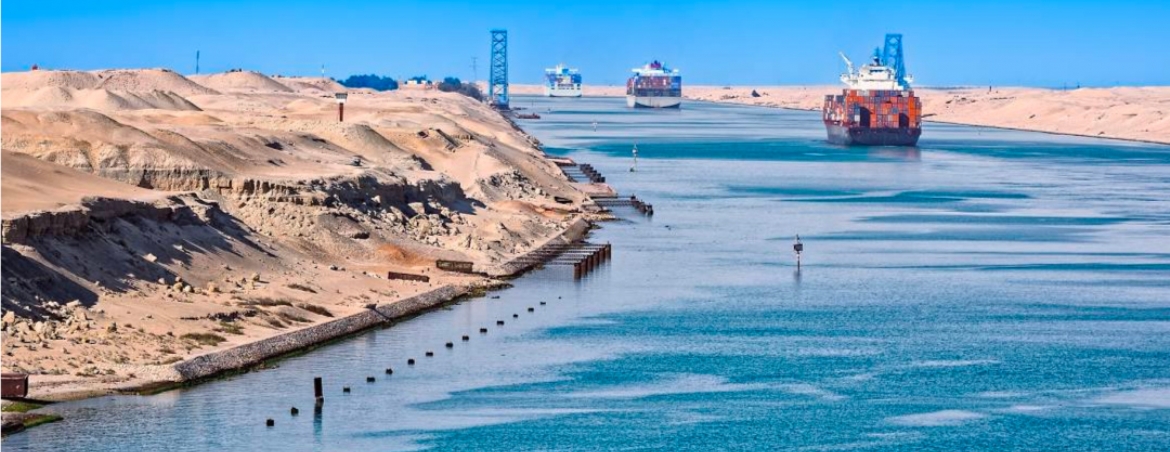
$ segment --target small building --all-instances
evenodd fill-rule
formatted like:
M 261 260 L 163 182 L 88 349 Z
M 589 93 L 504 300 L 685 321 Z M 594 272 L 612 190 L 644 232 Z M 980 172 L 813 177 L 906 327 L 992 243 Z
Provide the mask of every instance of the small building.
M 437 85 L 432 81 L 424 79 L 409 79 L 400 84 L 398 88 L 406 90 L 429 90 L 436 89 Z

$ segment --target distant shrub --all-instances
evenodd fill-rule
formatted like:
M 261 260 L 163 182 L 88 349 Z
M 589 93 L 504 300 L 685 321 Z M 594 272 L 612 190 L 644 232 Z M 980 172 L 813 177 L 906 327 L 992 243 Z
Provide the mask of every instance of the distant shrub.
M 191 340 L 200 344 L 214 346 L 226 341 L 226 338 L 212 333 L 187 333 L 179 337 L 183 339 Z
M 292 289 L 297 290 L 303 291 L 311 293 L 317 293 L 317 291 L 308 286 L 296 283 L 292 283 L 287 285 L 287 287 Z
M 352 75 L 343 80 L 335 80 L 339 83 L 349 88 L 368 88 L 380 91 L 398 90 L 399 84 L 394 78 L 380 76 L 373 74 L 367 74 L 365 75 Z
M 326 317 L 332 317 L 334 316 L 330 311 L 323 307 L 304 303 L 296 305 L 301 309 Z
M 456 77 L 445 77 L 442 82 L 439 83 L 438 88 L 440 91 L 447 92 L 456 92 L 480 101 L 484 101 L 484 97 L 478 86 L 472 83 L 465 83 Z
M 286 306 L 293 307 L 293 302 L 286 298 L 280 298 L 280 299 L 265 297 L 257 297 L 255 298 L 249 298 L 242 302 L 242 305 L 249 306 L 263 306 L 267 307 L 276 306 Z

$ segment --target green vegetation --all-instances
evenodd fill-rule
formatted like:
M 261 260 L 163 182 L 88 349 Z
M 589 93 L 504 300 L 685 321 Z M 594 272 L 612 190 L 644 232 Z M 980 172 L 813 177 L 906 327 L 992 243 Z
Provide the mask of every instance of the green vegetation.
M 229 322 L 219 322 L 220 327 L 213 331 L 236 335 L 243 335 L 242 327 L 237 324 Z
M 341 85 L 351 88 L 370 88 L 379 91 L 398 90 L 398 82 L 392 78 L 388 77 L 383 77 L 372 74 L 366 75 L 352 75 L 344 80 L 337 80 Z
M 438 90 L 445 92 L 456 92 L 480 101 L 484 101 L 484 97 L 478 86 L 472 83 L 465 83 L 456 77 L 446 77 L 443 81 L 438 84 Z
M 326 317 L 335 317 L 330 311 L 323 307 L 315 305 L 305 303 L 301 303 L 297 305 L 297 307 L 306 311 L 312 312 L 312 313 Z
M 212 333 L 186 333 L 179 337 L 182 339 L 191 340 L 202 345 L 207 345 L 214 346 L 226 341 L 226 338 Z
M 317 291 L 305 285 L 295 283 L 291 283 L 286 286 L 291 289 L 303 291 L 311 293 L 317 293 Z
M 301 316 L 295 314 L 280 312 L 279 316 L 291 322 L 306 323 L 311 321 Z
M 9 404 L 3 406 L 2 411 L 5 412 L 18 412 L 22 413 L 30 411 L 41 407 L 44 405 L 28 402 L 16 401 Z
M 242 304 L 248 306 L 262 306 L 266 307 L 277 306 L 287 306 L 292 307 L 293 303 L 291 299 L 283 298 L 258 297 L 256 298 L 250 298 L 243 301 Z
M 40 415 L 28 419 L 23 422 L 26 429 L 34 427 L 39 425 L 46 424 L 62 420 L 63 418 L 57 415 L 46 414 L 44 415 Z

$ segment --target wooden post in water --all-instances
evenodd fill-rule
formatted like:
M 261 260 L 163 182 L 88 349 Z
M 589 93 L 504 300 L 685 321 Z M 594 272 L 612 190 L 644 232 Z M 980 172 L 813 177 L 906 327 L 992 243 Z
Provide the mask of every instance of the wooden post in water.
M 323 404 L 323 392 L 322 377 L 314 377 L 314 386 L 315 400 L 317 405 Z

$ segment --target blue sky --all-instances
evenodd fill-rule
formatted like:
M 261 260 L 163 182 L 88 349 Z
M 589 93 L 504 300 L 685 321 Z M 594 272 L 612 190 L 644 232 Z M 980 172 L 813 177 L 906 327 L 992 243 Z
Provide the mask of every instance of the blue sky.
M 3 2 L 0 63 L 4 71 L 24 70 L 34 63 L 53 68 L 169 67 L 183 73 L 194 72 L 194 51 L 201 50 L 203 73 L 239 67 L 287 75 L 316 75 L 324 63 L 330 77 L 370 72 L 400 77 L 424 74 L 437 78 L 447 75 L 472 78 L 471 57 L 478 57 L 478 77 L 486 79 L 490 28 L 509 29 L 511 82 L 538 82 L 543 69 L 561 61 L 582 69 L 586 83 L 622 84 L 630 69 L 656 57 L 681 70 L 687 84 L 795 84 L 834 83 L 843 66 L 835 53 L 840 50 L 861 62 L 889 31 L 904 33 L 908 69 L 920 85 L 1012 85 L 1051 86 L 1170 85 L 1170 0 L 1148 1 L 864 1 L 660 1 L 554 0 L 487 3 L 463 1 L 364 1 L 311 2 L 294 0 L 112 1 L 10 0 Z

